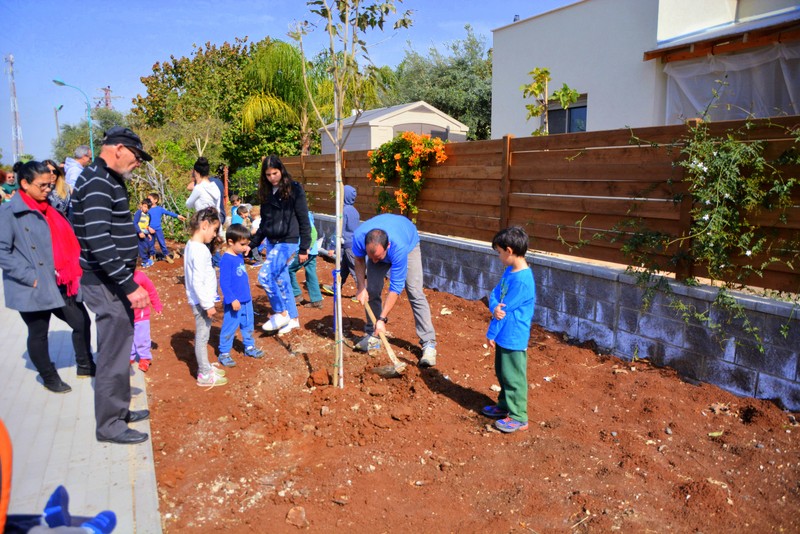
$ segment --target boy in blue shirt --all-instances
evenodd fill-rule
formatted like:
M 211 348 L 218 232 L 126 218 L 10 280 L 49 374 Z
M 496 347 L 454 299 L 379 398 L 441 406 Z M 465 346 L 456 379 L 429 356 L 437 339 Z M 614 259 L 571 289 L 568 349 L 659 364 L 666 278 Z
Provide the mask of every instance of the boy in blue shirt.
M 182 221 L 186 220 L 184 216 L 178 214 L 165 209 L 159 205 L 160 197 L 158 193 L 153 192 L 148 195 L 148 198 L 152 204 L 150 211 L 150 225 L 154 232 L 153 238 L 158 244 L 164 257 L 169 264 L 174 262 L 166 246 L 162 225 L 162 220 L 163 216 L 167 216 L 177 218 Z M 155 242 L 153 245 L 153 252 L 155 252 Z
M 534 278 L 525 258 L 528 248 L 528 234 L 520 227 L 510 227 L 496 233 L 491 246 L 498 252 L 500 260 L 506 267 L 500 282 L 491 293 L 488 306 L 493 316 L 487 332 L 488 343 L 495 349 L 495 371 L 501 388 L 497 404 L 483 408 L 482 413 L 489 417 L 498 419 L 494 425 L 501 431 L 507 433 L 528 429 L 527 398 L 528 393 L 527 370 L 527 349 L 535 303 L 535 285 Z
M 220 337 L 218 362 L 227 367 L 232 367 L 236 365 L 235 361 L 231 358 L 230 353 L 237 329 L 241 330 L 242 338 L 245 348 L 244 355 L 260 359 L 264 353 L 255 346 L 255 341 L 253 337 L 254 323 L 253 306 L 249 281 L 243 255 L 249 244 L 251 236 L 249 231 L 242 224 L 232 224 L 226 231 L 227 250 L 220 260 L 219 280 L 223 296 L 224 311 Z

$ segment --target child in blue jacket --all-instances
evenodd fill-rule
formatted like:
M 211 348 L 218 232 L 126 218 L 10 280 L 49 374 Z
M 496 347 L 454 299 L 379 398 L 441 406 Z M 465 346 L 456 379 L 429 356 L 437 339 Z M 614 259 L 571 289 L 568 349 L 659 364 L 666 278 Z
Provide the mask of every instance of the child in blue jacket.
M 511 227 L 500 231 L 493 239 L 492 246 L 498 253 L 501 261 L 506 267 L 500 282 L 491 293 L 489 300 L 489 308 L 493 316 L 487 332 L 488 343 L 495 349 L 495 371 L 501 388 L 497 404 L 484 407 L 481 412 L 489 417 L 498 419 L 494 425 L 501 431 L 508 433 L 528 429 L 527 398 L 528 393 L 527 370 L 527 349 L 535 303 L 535 284 L 533 275 L 525 257 L 528 247 L 528 234 L 520 227 Z

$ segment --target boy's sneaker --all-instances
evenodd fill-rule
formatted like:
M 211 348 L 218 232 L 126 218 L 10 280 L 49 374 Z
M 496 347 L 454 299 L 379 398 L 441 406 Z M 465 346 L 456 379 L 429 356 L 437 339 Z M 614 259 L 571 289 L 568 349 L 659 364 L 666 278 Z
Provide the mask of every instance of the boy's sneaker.
M 221 353 L 218 358 L 218 363 L 226 367 L 233 367 L 237 364 L 232 358 L 229 353 Z
M 482 408 L 481 413 L 488 417 L 493 418 L 500 419 L 508 417 L 509 412 L 508 411 L 498 407 L 497 405 L 490 405 Z
M 210 372 L 206 374 L 198 373 L 197 382 L 198 386 L 211 388 L 217 386 L 221 386 L 227 384 L 228 381 L 226 377 L 219 375 L 213 368 Z
M 165 259 L 169 264 L 173 264 L 174 262 L 174 261 L 171 255 L 167 255 L 166 254 Z
M 309 302 L 303 305 L 304 307 L 309 308 L 315 308 L 319 309 L 323 307 L 323 302 L 324 301 L 321 300 L 317 301 Z
M 115 528 L 117 524 L 116 515 L 111 511 L 105 511 L 101 512 L 96 516 L 81 524 L 81 527 L 94 534 L 110 534 Z
M 258 359 L 263 357 L 264 356 L 264 352 L 258 348 L 254 346 L 250 346 L 245 349 L 245 354 L 246 356 Z
M 278 334 L 281 335 L 287 334 L 293 330 L 300 328 L 299 319 L 290 319 L 287 324 L 278 330 Z
M 44 519 L 47 525 L 52 528 L 71 525 L 71 517 L 68 510 L 69 506 L 69 496 L 67 491 L 63 485 L 59 485 L 53 492 L 48 500 L 44 509 Z
M 422 356 L 418 363 L 418 367 L 432 367 L 436 365 L 437 349 L 432 345 L 428 345 L 423 348 Z
M 278 313 L 271 315 L 268 321 L 263 324 L 262 328 L 263 330 L 269 332 L 279 331 L 290 322 L 289 316 L 281 313 Z
M 512 433 L 518 431 L 522 431 L 527 430 L 529 426 L 527 422 L 521 422 L 509 417 L 495 421 L 496 428 L 502 432 L 507 433 Z
M 151 360 L 147 359 L 144 359 L 139 361 L 138 367 L 141 371 L 146 372 L 149 370 L 151 364 Z
M 374 350 L 380 350 L 381 346 L 381 342 L 379 338 L 371 335 L 367 335 L 362 338 L 359 342 L 355 344 L 354 349 L 358 351 L 364 352 L 368 352 Z
M 144 269 L 146 269 L 151 267 L 155 264 L 154 263 L 152 260 L 148 259 L 147 260 L 143 260 L 142 263 L 141 267 Z
M 320 289 L 321 293 L 325 294 L 326 295 L 333 296 L 334 294 L 333 286 L 324 284 L 325 285 L 321 285 Z

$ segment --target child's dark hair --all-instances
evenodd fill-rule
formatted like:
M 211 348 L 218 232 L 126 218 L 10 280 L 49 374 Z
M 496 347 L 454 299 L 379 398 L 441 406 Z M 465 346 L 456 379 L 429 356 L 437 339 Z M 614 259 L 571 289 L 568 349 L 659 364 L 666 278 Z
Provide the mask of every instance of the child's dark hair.
M 236 202 L 240 199 L 239 195 L 234 193 L 230 195 L 230 199 L 229 199 L 231 203 L 235 203 Z
M 190 232 L 192 235 L 200 229 L 202 222 L 207 222 L 210 224 L 220 224 L 219 213 L 217 209 L 213 207 L 207 207 L 196 212 L 192 217 L 189 224 Z M 219 239 L 218 238 L 211 241 L 208 246 L 212 254 L 214 253 L 219 243 Z
M 245 240 L 249 242 L 251 236 L 250 232 L 244 225 L 236 223 L 237 224 L 231 224 L 226 231 L 226 240 L 233 243 L 237 243 Z
M 529 237 L 522 227 L 514 226 L 502 230 L 495 235 L 492 241 L 492 248 L 504 250 L 509 247 L 515 256 L 524 257 L 527 253 L 529 241 Z
M 160 196 L 159 194 L 155 192 L 152 192 L 148 194 L 148 198 L 150 198 L 154 199 L 156 203 L 160 202 Z
M 140 201 L 140 207 L 141 205 L 145 205 L 149 208 L 151 208 L 153 204 L 151 200 L 149 198 L 145 198 Z

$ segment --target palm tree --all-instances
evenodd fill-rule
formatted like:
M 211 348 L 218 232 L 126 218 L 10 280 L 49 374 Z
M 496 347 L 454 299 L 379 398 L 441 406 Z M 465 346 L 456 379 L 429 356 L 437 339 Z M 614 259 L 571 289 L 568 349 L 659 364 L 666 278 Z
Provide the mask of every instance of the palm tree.
M 311 104 L 304 85 L 302 55 L 297 47 L 279 40 L 269 41 L 257 49 L 245 71 L 245 78 L 260 91 L 247 97 L 242 110 L 242 127 L 247 131 L 253 131 L 259 121 L 270 119 L 279 120 L 299 126 L 302 138 L 302 154 L 308 154 L 313 130 L 310 126 L 310 116 Z M 314 95 L 315 100 L 322 103 L 324 108 L 327 94 L 333 95 L 331 89 L 325 90 L 327 85 L 323 70 L 314 65 L 310 65 L 306 68 L 309 73 L 309 87 Z

